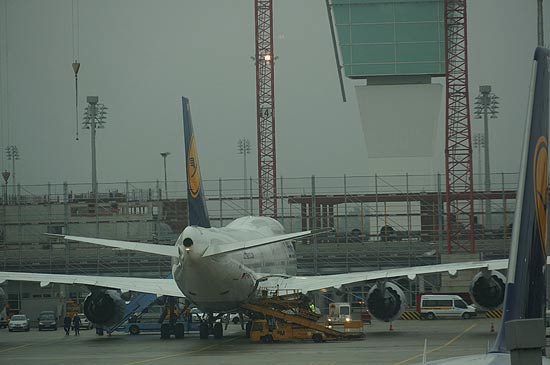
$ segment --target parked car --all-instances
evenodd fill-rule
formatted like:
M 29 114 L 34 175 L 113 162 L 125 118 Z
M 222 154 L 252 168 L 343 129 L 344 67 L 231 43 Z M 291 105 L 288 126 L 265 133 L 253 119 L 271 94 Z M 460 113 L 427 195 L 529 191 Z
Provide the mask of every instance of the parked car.
M 9 332 L 18 331 L 27 331 L 27 333 L 30 329 L 30 322 L 28 318 L 25 314 L 19 314 L 17 315 L 13 315 L 10 320 L 8 326 L 8 328 Z
M 80 318 L 81 322 L 80 327 L 80 329 L 92 329 L 93 327 L 93 323 L 90 322 L 87 318 L 84 313 L 77 313 L 76 315 Z M 71 328 L 74 329 L 74 326 L 71 325 Z
M 57 325 L 56 316 L 54 311 L 42 311 L 39 316 L 38 319 L 38 327 L 39 331 L 45 330 L 46 329 L 50 329 L 56 331 L 57 329 Z

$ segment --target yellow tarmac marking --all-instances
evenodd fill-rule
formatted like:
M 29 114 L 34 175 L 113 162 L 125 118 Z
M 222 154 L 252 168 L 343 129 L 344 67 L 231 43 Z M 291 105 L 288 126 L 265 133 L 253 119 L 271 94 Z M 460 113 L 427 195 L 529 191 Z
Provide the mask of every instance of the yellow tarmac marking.
M 123 365 L 129 365 L 140 364 L 148 362 L 156 361 L 174 357 L 184 355 L 200 352 L 220 345 L 233 341 L 241 337 L 236 337 L 225 341 L 221 342 L 195 350 L 182 352 L 174 354 L 159 357 L 155 358 L 141 360 L 133 362 L 126 363 Z
M 9 348 L 2 350 L 0 350 L 0 353 L 6 352 L 14 350 L 25 347 L 31 346 L 33 344 L 24 344 L 26 345 L 22 345 L 14 347 Z
M 440 350 L 450 345 L 456 341 L 465 334 L 478 325 L 476 324 L 472 324 L 471 326 L 467 328 L 462 332 L 444 344 L 431 350 L 427 351 L 427 355 L 432 353 Z M 392 364 L 393 365 L 401 365 L 411 361 L 422 357 L 424 353 L 421 353 L 396 363 Z

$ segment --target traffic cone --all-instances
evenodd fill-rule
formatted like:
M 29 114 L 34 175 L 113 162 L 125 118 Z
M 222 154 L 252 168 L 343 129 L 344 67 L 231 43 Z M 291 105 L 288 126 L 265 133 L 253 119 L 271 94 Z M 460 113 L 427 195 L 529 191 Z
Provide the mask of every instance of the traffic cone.
M 393 327 L 393 322 L 390 322 L 390 324 L 389 331 L 393 331 L 394 330 Z
M 491 323 L 490 332 L 493 333 L 495 332 L 494 325 L 492 321 Z

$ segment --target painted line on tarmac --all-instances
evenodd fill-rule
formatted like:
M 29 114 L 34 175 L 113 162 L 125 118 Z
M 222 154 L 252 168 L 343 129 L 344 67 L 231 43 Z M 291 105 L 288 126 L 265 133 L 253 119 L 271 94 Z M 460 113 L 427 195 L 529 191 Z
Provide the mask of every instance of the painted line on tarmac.
M 129 365 L 140 364 L 155 361 L 166 359 L 179 356 L 184 355 L 201 352 L 208 349 L 218 346 L 222 345 L 235 340 L 241 338 L 241 336 L 237 337 L 235 337 L 228 340 L 204 347 L 200 349 L 173 354 L 154 358 L 141 360 L 132 362 L 125 363 L 124 365 Z
M 446 343 L 440 346 L 430 350 L 425 353 L 429 354 L 438 351 L 450 345 L 456 341 L 465 334 L 477 326 L 476 322 L 459 334 L 458 335 L 454 337 Z M 424 353 L 421 353 L 396 363 L 391 364 L 393 365 L 401 365 L 411 361 L 422 357 Z
M 76 338 L 64 336 L 61 338 L 56 338 L 43 341 L 30 343 L 14 347 L 8 348 L 1 350 L 0 349 L 0 353 L 2 353 L 19 349 L 35 345 L 44 345 L 52 343 L 67 342 L 66 340 L 73 340 L 69 342 L 73 342 L 79 340 Z M 77 337 L 79 336 L 74 336 Z
M 9 348 L 2 350 L 0 350 L 0 353 L 6 352 L 22 348 L 27 347 L 33 345 L 29 343 L 30 344 L 26 344 L 14 347 Z

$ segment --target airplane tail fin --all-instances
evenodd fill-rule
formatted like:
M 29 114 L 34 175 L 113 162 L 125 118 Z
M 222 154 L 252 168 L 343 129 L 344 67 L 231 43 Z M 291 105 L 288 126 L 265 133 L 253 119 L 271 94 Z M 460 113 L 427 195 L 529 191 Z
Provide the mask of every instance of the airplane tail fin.
M 548 177 L 548 135 L 549 113 L 549 64 L 550 50 L 538 47 L 535 52 L 527 119 L 523 148 L 513 227 L 503 314 L 502 320 L 496 342 L 491 352 L 506 352 L 505 333 L 505 322 L 518 319 L 543 318 L 545 305 L 546 233 L 546 213 Z
M 211 227 L 205 199 L 201 175 L 200 171 L 200 167 L 191 117 L 189 99 L 185 97 L 182 97 L 184 133 L 186 154 L 187 193 L 188 203 L 188 220 L 189 225 L 207 228 Z

